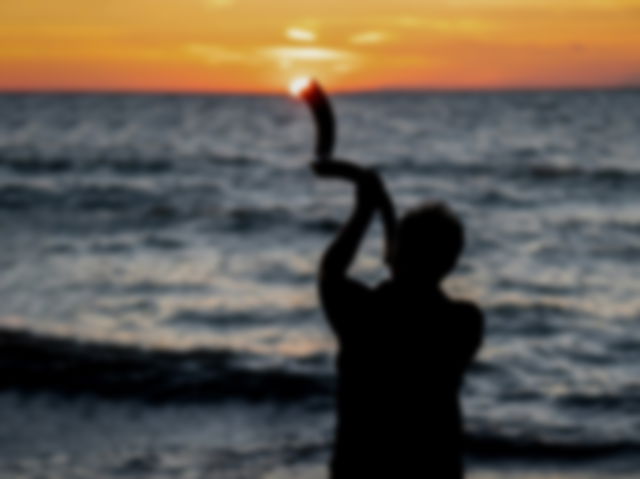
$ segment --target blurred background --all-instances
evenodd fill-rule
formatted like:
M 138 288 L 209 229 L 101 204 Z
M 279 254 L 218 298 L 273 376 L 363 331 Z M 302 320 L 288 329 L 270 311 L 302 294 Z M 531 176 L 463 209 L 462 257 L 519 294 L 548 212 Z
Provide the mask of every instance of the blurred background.
M 361 3 L 236 0 L 139 0 L 102 2 L 4 0 L 0 6 L 0 390 L 0 478 L 323 478 L 332 440 L 335 342 L 319 310 L 314 281 L 318 257 L 351 208 L 352 193 L 344 184 L 317 181 L 308 170 L 314 128 L 305 107 L 286 96 L 287 83 L 300 74 L 316 76 L 335 96 L 339 154 L 380 170 L 402 210 L 430 198 L 446 201 L 464 219 L 468 240 L 464 258 L 445 288 L 453 295 L 478 302 L 487 316 L 486 342 L 466 381 L 463 397 L 466 421 L 468 475 L 472 478 L 638 477 L 640 439 L 640 208 L 640 1 L 370 1 Z M 382 279 L 380 228 L 373 228 L 353 273 L 371 285 Z

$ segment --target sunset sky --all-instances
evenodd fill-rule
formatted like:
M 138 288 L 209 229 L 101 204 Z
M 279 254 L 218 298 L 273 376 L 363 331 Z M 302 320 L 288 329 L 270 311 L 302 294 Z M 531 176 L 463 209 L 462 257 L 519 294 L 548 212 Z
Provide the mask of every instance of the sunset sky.
M 0 90 L 246 91 L 251 92 L 281 92 L 291 78 L 302 74 L 316 76 L 334 90 L 398 88 L 445 88 L 449 89 L 620 86 L 640 86 L 640 0 L 297 0 L 0 0 Z

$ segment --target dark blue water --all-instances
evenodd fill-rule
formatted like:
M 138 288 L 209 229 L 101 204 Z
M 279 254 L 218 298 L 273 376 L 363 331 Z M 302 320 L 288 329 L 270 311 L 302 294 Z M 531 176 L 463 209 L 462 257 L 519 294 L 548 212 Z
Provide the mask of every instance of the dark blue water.
M 308 420 L 321 429 L 319 450 L 327 449 L 331 431 L 334 343 L 319 311 L 313 282 L 317 258 L 352 205 L 351 191 L 343 184 L 319 183 L 307 169 L 313 130 L 305 108 L 283 97 L 116 95 L 0 95 L 0 364 L 5 395 L 20 391 L 66 397 L 90 395 L 109 401 L 147 401 L 151 404 L 248 403 L 240 408 L 310 405 L 287 421 L 291 428 Z M 446 94 L 396 93 L 337 97 L 340 154 L 377 168 L 384 176 L 402 210 L 426 199 L 444 199 L 464 219 L 469 240 L 464 259 L 446 286 L 452 294 L 479 302 L 487 316 L 486 343 L 466 383 L 464 397 L 470 448 L 478 453 L 560 455 L 640 451 L 640 134 L 640 92 L 603 92 Z M 353 274 L 371 283 L 383 278 L 379 230 L 374 227 Z

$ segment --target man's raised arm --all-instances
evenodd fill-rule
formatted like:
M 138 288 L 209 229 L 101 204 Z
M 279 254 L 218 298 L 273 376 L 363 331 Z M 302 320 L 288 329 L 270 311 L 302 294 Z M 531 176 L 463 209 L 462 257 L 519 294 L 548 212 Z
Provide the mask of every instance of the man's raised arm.
M 320 270 L 321 280 L 345 279 L 369 224 L 376 210 L 380 208 L 385 226 L 385 258 L 389 260 L 395 228 L 395 215 L 391 201 L 378 174 L 372 170 L 360 167 L 349 162 L 332 160 L 313 163 L 313 169 L 318 176 L 329 178 L 339 178 L 353 182 L 356 187 L 356 205 L 350 217 L 344 226 L 327 249 L 323 257 Z

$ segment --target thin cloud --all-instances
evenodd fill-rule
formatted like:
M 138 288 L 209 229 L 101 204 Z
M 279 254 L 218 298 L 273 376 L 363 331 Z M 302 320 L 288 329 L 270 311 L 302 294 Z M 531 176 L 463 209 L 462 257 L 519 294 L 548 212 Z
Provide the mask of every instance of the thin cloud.
M 316 62 L 338 61 L 352 58 L 353 54 L 347 51 L 320 47 L 273 47 L 262 50 L 263 54 L 269 57 L 277 59 L 298 60 Z
M 281 70 L 290 72 L 299 71 L 307 75 L 311 73 L 315 74 L 318 73 L 326 74 L 331 71 L 335 73 L 345 73 L 354 69 L 360 64 L 360 56 L 348 51 L 321 47 L 273 47 L 262 49 L 260 53 L 262 57 L 268 61 L 276 63 Z
M 285 33 L 287 37 L 291 40 L 301 42 L 314 42 L 317 37 L 314 31 L 306 29 L 296 27 L 292 27 L 287 29 Z
M 389 36 L 386 32 L 378 31 L 366 31 L 354 35 L 350 38 L 350 42 L 354 44 L 361 45 L 368 45 L 379 44 L 384 42 L 388 40 Z

